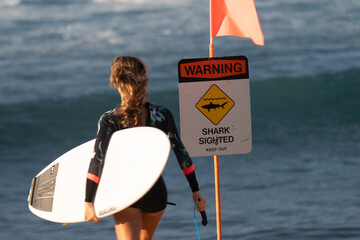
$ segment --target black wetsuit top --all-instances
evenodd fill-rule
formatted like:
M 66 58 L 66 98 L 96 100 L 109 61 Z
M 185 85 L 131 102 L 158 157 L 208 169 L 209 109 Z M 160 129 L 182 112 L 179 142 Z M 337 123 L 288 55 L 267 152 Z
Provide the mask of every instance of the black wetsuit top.
M 193 164 L 189 155 L 179 137 L 173 117 L 170 111 L 163 107 L 150 103 L 146 103 L 149 113 L 146 120 L 146 126 L 156 127 L 160 129 L 168 135 L 173 150 L 180 166 L 187 179 L 192 191 L 195 192 L 199 190 L 198 184 L 197 182 Z M 91 160 L 87 177 L 86 192 L 85 201 L 89 202 L 93 202 L 98 184 L 99 183 L 104 163 L 105 156 L 111 135 L 116 131 L 123 129 L 125 128 L 120 125 L 119 120 L 120 116 L 115 115 L 114 111 L 109 111 L 103 114 L 100 119 L 98 125 L 98 131 L 94 151 L 94 156 Z M 160 178 L 153 188 L 160 187 L 156 185 L 162 184 L 162 178 Z M 153 189 L 148 192 L 155 192 L 153 193 L 160 192 Z

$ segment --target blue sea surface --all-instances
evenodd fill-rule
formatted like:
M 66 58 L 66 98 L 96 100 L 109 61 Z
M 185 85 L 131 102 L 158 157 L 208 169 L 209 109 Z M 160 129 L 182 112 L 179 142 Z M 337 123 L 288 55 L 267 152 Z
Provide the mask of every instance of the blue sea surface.
M 220 156 L 220 173 L 222 228 L 223 239 L 260 240 L 360 240 L 360 43 L 360 2 L 356 0 L 292 0 L 254 0 L 265 39 L 265 46 L 256 46 L 248 38 L 226 37 L 215 38 L 215 56 L 230 56 L 245 55 L 249 60 L 252 120 L 253 148 L 251 154 Z M 108 84 L 111 60 L 118 55 L 134 55 L 144 59 L 150 70 L 150 101 L 169 107 L 180 127 L 177 70 L 177 64 L 180 59 L 207 57 L 209 40 L 209 1 L 124 0 L 0 0 L 0 206 L 3 211 L 0 215 L 0 239 L 115 239 L 113 221 L 110 216 L 97 224 L 81 223 L 65 226 L 40 219 L 28 211 L 27 198 L 32 178 L 44 167 L 63 153 L 96 136 L 97 122 L 102 113 L 117 106 L 120 101 L 118 94 Z M 190 189 L 172 153 L 163 175 L 169 192 L 169 201 L 178 205 L 168 207 L 155 235 L 155 239 L 198 239 L 193 220 L 193 205 Z M 213 159 L 209 157 L 193 158 L 201 191 L 208 201 L 207 210 L 209 224 L 203 228 L 197 215 L 201 239 L 216 239 L 216 226 Z

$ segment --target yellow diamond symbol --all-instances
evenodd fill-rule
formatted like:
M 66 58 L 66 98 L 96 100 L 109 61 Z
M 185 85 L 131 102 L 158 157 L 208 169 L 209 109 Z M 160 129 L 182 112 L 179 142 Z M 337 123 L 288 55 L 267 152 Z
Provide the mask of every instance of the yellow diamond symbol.
M 232 108 L 235 104 L 232 99 L 223 92 L 218 86 L 214 84 L 209 89 L 197 103 L 196 108 L 206 116 L 213 124 L 217 125 L 225 116 Z

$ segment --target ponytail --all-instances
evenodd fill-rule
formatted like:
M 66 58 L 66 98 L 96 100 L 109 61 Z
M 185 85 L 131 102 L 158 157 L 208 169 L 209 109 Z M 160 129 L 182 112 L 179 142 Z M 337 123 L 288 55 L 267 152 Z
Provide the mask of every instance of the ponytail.
M 132 127 L 141 125 L 141 111 L 143 106 L 146 101 L 147 97 L 147 85 L 149 80 L 147 74 L 146 68 L 144 63 L 140 59 L 133 57 L 118 57 L 114 59 L 111 66 L 110 85 L 111 86 L 116 88 L 120 88 L 121 92 L 127 97 L 121 99 L 123 100 L 121 104 L 115 111 L 116 115 L 120 116 L 120 124 L 124 127 Z

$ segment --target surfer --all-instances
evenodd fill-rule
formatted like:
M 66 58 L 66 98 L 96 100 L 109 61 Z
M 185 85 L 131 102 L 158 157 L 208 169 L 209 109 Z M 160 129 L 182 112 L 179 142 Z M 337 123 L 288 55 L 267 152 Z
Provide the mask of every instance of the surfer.
M 168 136 L 179 164 L 189 184 L 193 194 L 192 197 L 197 206 L 197 211 L 205 211 L 206 200 L 200 192 L 192 161 L 179 137 L 173 117 L 170 111 L 164 107 L 147 102 L 147 85 L 149 80 L 145 64 L 139 59 L 134 57 L 122 56 L 114 59 L 111 66 L 110 85 L 119 91 L 121 99 L 121 105 L 114 109 L 103 114 L 99 120 L 97 136 L 94 149 L 94 156 L 91 160 L 87 177 L 85 204 L 85 218 L 87 221 L 98 222 L 100 219 L 96 217 L 93 204 L 97 187 L 100 180 L 103 165 L 107 148 L 111 135 L 116 131 L 127 128 L 139 126 L 149 126 L 158 128 L 165 132 Z M 140 240 L 152 239 L 158 224 L 165 210 L 167 202 L 167 189 L 161 175 L 154 186 L 139 200 L 129 207 L 115 214 L 114 215 L 116 235 L 118 239 L 125 239 Z

